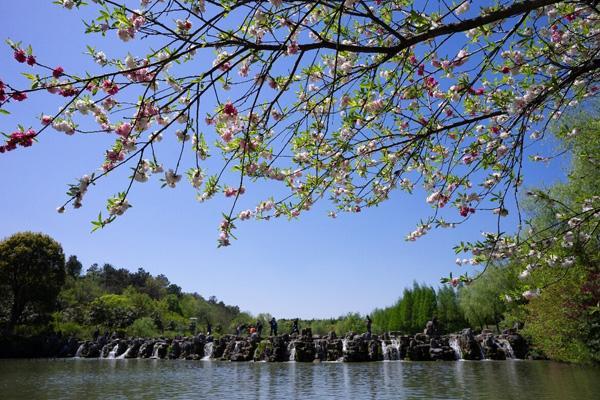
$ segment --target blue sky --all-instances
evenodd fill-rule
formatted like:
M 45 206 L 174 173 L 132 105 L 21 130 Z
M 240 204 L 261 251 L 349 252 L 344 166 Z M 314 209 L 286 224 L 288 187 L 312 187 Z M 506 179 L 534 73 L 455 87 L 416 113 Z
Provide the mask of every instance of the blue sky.
M 86 267 L 94 263 L 108 263 L 133 270 L 142 267 L 154 274 L 162 273 L 186 291 L 195 291 L 206 297 L 213 295 L 252 313 L 268 312 L 278 317 L 329 317 L 356 311 L 363 313 L 394 303 L 403 289 L 415 280 L 435 285 L 450 271 L 455 271 L 453 245 L 462 240 L 478 239 L 481 231 L 494 230 L 495 217 L 476 214 L 470 224 L 451 230 L 435 230 L 415 243 L 404 242 L 404 237 L 431 211 L 422 196 L 410 196 L 398 193 L 380 207 L 364 210 L 361 214 L 341 215 L 335 220 L 326 217 L 327 206 L 318 206 L 298 221 L 240 222 L 236 234 L 239 239 L 231 247 L 217 249 L 216 242 L 221 211 L 230 209 L 222 197 L 205 204 L 198 203 L 191 187 L 185 183 L 176 189 L 161 189 L 157 181 L 137 186 L 130 197 L 134 207 L 122 218 L 103 230 L 92 234 L 90 221 L 104 208 L 106 198 L 123 188 L 123 174 L 116 174 L 90 190 L 80 211 L 70 209 L 62 216 L 54 211 L 65 199 L 67 184 L 100 166 L 103 152 L 110 140 L 99 136 L 66 136 L 50 129 L 33 147 L 0 155 L 1 208 L 0 238 L 24 230 L 43 231 L 61 242 L 67 255 L 76 254 Z M 66 71 L 96 70 L 94 66 L 84 54 L 86 44 L 98 45 L 100 49 L 106 49 L 108 44 L 120 46 L 113 37 L 104 41 L 84 34 L 80 15 L 51 4 L 51 0 L 0 1 L 1 37 L 32 44 L 39 61 L 51 65 L 62 65 Z M 34 96 L 23 104 L 8 106 L 11 116 L 0 116 L 0 131 L 11 132 L 18 124 L 36 127 L 40 113 L 55 111 L 59 103 L 48 96 Z M 561 165 L 526 164 L 527 185 L 547 184 L 564 175 Z M 0 48 L 0 79 L 11 80 L 25 67 L 16 63 L 7 45 Z M 508 227 L 516 221 L 513 214 L 504 221 Z

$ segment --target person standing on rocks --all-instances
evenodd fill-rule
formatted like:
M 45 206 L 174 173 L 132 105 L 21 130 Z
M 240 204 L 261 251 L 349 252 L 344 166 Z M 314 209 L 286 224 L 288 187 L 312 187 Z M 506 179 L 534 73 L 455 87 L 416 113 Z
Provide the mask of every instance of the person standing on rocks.
M 277 336 L 278 325 L 276 319 L 273 317 L 269 322 L 271 330 L 270 333 L 271 336 Z
M 292 325 L 291 331 L 290 334 L 295 334 L 293 333 L 299 334 L 298 318 L 297 318 L 293 320 Z
M 369 336 L 371 336 L 372 330 L 372 321 L 369 315 L 367 315 L 366 318 L 367 332 Z
M 212 326 L 209 320 L 207 320 L 206 323 L 206 328 L 207 336 L 210 336 L 212 332 Z
M 241 335 L 246 329 L 246 325 L 244 324 L 240 324 L 242 325 L 238 325 L 236 329 L 236 334 L 237 336 L 241 336 Z
M 256 329 L 258 336 L 261 336 L 262 334 L 263 325 L 261 321 L 259 320 L 257 320 L 256 323 Z

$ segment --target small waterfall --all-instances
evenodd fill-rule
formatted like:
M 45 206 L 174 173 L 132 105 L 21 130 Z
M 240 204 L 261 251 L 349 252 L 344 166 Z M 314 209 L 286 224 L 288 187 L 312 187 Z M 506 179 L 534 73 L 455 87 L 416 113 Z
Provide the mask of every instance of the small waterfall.
M 100 356 L 99 357 L 100 359 L 104 359 L 105 358 L 104 353 L 105 355 L 105 349 L 109 348 L 108 347 L 108 344 L 105 344 L 102 348 L 100 352 Z
M 153 353 L 151 357 L 153 359 L 158 359 L 159 357 L 159 353 L 158 355 L 160 344 L 161 343 L 155 343 L 153 347 Z
M 120 359 L 125 359 L 130 352 L 130 351 L 132 347 L 128 347 L 128 349 L 122 354 L 115 358 Z
M 514 351 L 510 343 L 507 339 L 498 338 L 497 341 L 499 345 L 504 351 L 506 355 L 506 358 L 510 359 L 514 359 L 515 358 Z
M 449 340 L 449 346 L 453 349 L 455 354 L 455 358 L 458 360 L 463 359 L 463 355 L 462 350 L 459 343 L 459 339 L 456 337 L 451 337 Z
M 327 358 L 326 353 L 326 348 L 323 348 L 320 341 L 319 340 L 312 342 L 314 343 L 315 353 L 315 359 L 318 360 L 326 359 Z
M 387 344 L 385 340 L 382 340 L 381 342 L 383 357 L 384 360 L 400 360 L 401 351 L 400 346 L 400 342 L 395 338 L 390 340 L 390 344 Z
M 477 342 L 477 346 L 479 347 L 480 352 L 481 360 L 486 360 L 485 353 L 482 345 L 480 344 L 482 343 Z
M 242 343 L 242 341 L 235 341 L 235 345 L 233 350 L 232 353 L 232 354 L 236 354 L 240 352 L 240 347 Z
M 118 344 L 113 347 L 113 348 L 109 353 L 107 358 L 111 359 L 115 359 L 116 358 L 116 354 L 118 350 Z
M 80 358 L 81 356 L 81 354 L 85 346 L 83 342 L 78 348 L 76 352 L 75 357 Z
M 210 360 L 210 359 L 212 356 L 214 347 L 214 343 L 213 342 L 209 342 L 204 345 L 203 355 L 202 360 Z
M 339 358 L 338 358 L 337 362 L 343 362 L 345 356 L 348 351 L 348 343 L 349 339 L 345 338 L 343 339 L 342 340 L 342 356 Z
M 296 350 L 294 342 L 290 342 L 288 346 L 289 357 L 289 361 L 295 361 L 296 354 Z

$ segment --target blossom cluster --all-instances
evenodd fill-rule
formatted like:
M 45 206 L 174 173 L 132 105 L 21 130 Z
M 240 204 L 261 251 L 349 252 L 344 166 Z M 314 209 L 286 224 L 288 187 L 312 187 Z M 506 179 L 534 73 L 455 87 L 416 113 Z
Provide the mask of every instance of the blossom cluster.
M 32 129 L 25 131 L 17 131 L 10 134 L 7 139 L 4 145 L 0 145 L 0 153 L 4 153 L 8 151 L 15 150 L 18 146 L 25 147 L 30 147 L 33 143 L 37 133 Z
M 201 202 L 222 193 L 237 204 L 220 228 L 219 244 L 229 245 L 234 221 L 284 216 L 293 219 L 322 199 L 330 199 L 332 217 L 341 212 L 357 213 L 388 200 L 394 191 L 415 192 L 432 208 L 432 214 L 405 237 L 413 242 L 437 227 L 453 227 L 487 211 L 501 218 L 511 211 L 502 199 L 524 184 L 518 171 L 523 160 L 551 161 L 548 155 L 527 153 L 531 143 L 544 138 L 538 125 L 551 118 L 559 118 L 564 110 L 598 94 L 596 54 L 600 48 L 600 23 L 592 6 L 583 1 L 548 4 L 507 2 L 498 8 L 474 10 L 474 3 L 466 0 L 444 5 L 445 13 L 434 12 L 415 1 L 344 1 L 340 8 L 321 2 L 306 4 L 279 1 L 259 2 L 250 12 L 243 2 L 210 2 L 191 0 L 176 3 L 141 0 L 139 10 L 96 1 L 100 16 L 85 25 L 89 33 L 114 33 L 132 52 L 138 49 L 129 42 L 150 35 L 164 40 L 164 46 L 144 54 L 112 58 L 103 51 L 88 47 L 89 56 L 107 72 L 82 79 L 60 67 L 43 67 L 30 49 L 11 42 L 14 60 L 44 74 L 30 75 L 31 89 L 8 91 L 0 80 L 0 102 L 25 100 L 31 92 L 44 91 L 68 98 L 69 104 L 56 115 L 42 114 L 41 123 L 69 135 L 82 132 L 77 119 L 92 116 L 99 132 L 115 138 L 100 167 L 102 176 L 130 161 L 133 182 L 147 182 L 151 174 L 163 174 L 162 185 L 175 189 L 185 173 Z M 483 259 L 500 260 L 515 254 L 518 240 L 487 235 L 482 243 L 471 248 L 474 258 L 460 264 L 478 265 Z M 257 180 L 284 186 L 289 192 L 284 201 L 263 200 L 256 208 L 237 200 Z M 181 150 L 175 167 L 163 169 L 159 161 L 162 138 L 176 138 Z M 559 239 L 566 249 L 586 237 L 575 225 Z M 205 160 L 213 153 L 222 154 L 225 166 L 212 172 Z M 111 206 L 111 217 L 123 215 L 126 194 Z M 60 0 L 66 10 L 86 5 L 82 1 Z M 228 29 L 232 22 L 243 22 L 236 30 Z M 187 62 L 190 67 L 184 74 L 179 67 Z M 484 13 L 489 23 L 476 18 Z M 206 93 L 217 93 L 214 102 Z M 440 45 L 451 38 L 452 46 Z

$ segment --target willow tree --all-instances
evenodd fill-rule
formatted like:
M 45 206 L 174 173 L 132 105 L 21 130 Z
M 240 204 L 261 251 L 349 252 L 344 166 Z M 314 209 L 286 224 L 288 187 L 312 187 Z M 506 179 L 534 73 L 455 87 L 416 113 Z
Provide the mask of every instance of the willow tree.
M 86 22 L 86 32 L 125 42 L 138 54 L 111 55 L 109 41 L 105 50 L 89 47 L 88 54 L 104 69 L 99 75 L 67 70 L 50 60 L 38 60 L 33 49 L 9 40 L 16 61 L 24 64 L 32 87 L 24 88 L 3 81 L 0 85 L 0 104 L 7 110 L 35 94 L 50 93 L 67 99 L 58 113 L 41 115 L 40 127 L 23 128 L 9 135 L 0 152 L 31 145 L 51 128 L 69 135 L 98 133 L 115 137 L 98 172 L 85 176 L 70 186 L 68 199 L 59 212 L 70 204 L 79 209 L 90 186 L 127 165 L 133 171 L 122 192 L 107 200 L 108 213 L 93 223 L 101 228 L 128 211 L 128 193 L 157 174 L 162 185 L 175 188 L 185 174 L 202 202 L 219 195 L 229 199 L 220 228 L 219 245 L 229 245 L 237 221 L 299 216 L 321 199 L 329 200 L 332 218 L 339 212 L 357 212 L 385 201 L 395 189 L 409 193 L 417 189 L 433 209 L 405 239 L 414 241 L 435 227 L 453 227 L 468 220 L 475 211 L 507 215 L 510 201 L 523 182 L 522 168 L 525 161 L 548 161 L 548 155 L 526 153 L 533 142 L 545 139 L 545 126 L 568 108 L 597 93 L 600 42 L 598 1 L 588 0 L 495 0 L 483 7 L 470 7 L 471 1 L 414 2 L 409 0 L 282 1 L 122 0 L 57 0 L 58 4 L 74 12 L 84 6 L 97 9 L 97 18 Z M 459 249 L 473 252 L 473 262 L 505 257 L 514 244 L 497 232 L 479 242 Z M 244 193 L 255 189 L 263 198 L 256 204 L 245 204 Z M 166 136 L 178 137 L 178 149 L 160 141 Z M 93 129 L 82 128 L 87 117 L 95 124 Z M 448 278 L 454 285 L 467 277 Z

